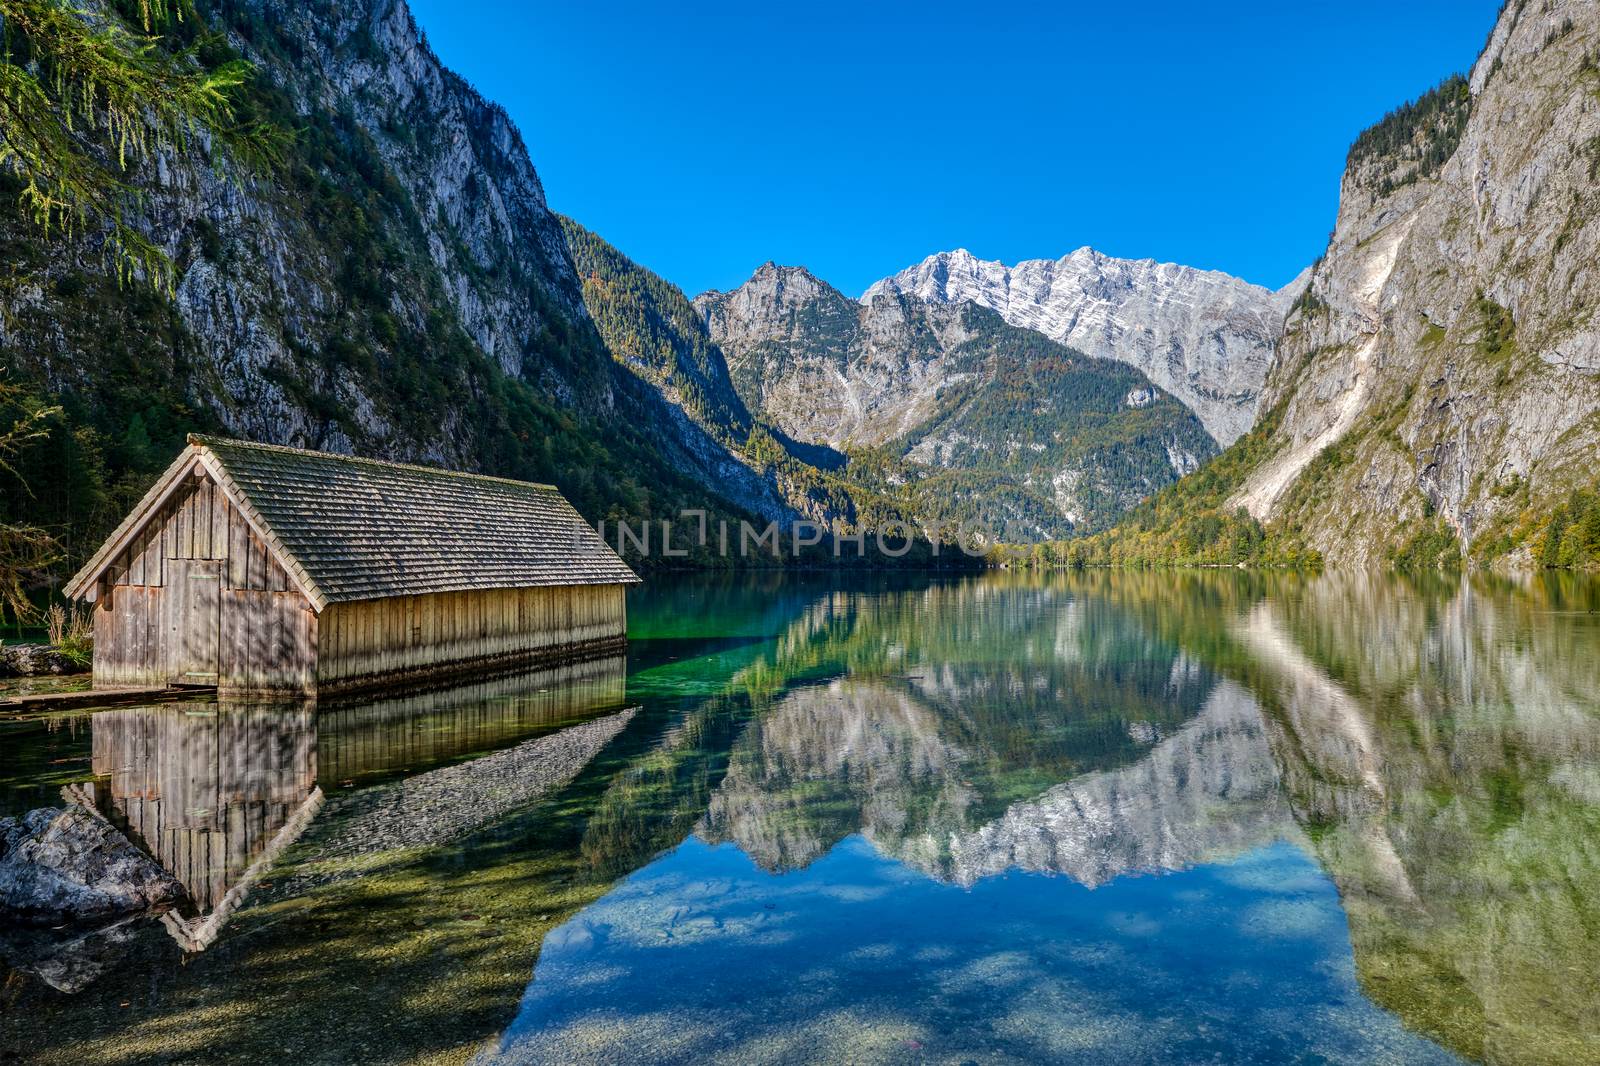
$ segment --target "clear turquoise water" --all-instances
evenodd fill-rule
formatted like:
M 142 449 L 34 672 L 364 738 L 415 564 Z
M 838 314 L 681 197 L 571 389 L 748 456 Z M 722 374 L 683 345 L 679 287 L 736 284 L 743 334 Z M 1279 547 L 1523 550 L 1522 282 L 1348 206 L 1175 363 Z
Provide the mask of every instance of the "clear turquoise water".
M 43 1062 L 983 1062 L 1600 1062 L 1600 592 L 1593 583 L 1091 573 L 865 580 L 771 575 L 655 581 L 631 600 L 627 660 L 366 704 L 292 709 L 232 705 L 0 723 L 0 814 L 58 800 L 65 785 L 131 826 L 150 797 L 166 797 L 158 852 L 204 895 L 232 885 L 315 788 L 327 801 L 264 867 L 208 951 L 186 954 L 159 922 L 136 922 L 65 956 L 0 936 L 11 966 L 0 996 L 0 1052 Z M 198 840 L 220 858 L 197 874 Z

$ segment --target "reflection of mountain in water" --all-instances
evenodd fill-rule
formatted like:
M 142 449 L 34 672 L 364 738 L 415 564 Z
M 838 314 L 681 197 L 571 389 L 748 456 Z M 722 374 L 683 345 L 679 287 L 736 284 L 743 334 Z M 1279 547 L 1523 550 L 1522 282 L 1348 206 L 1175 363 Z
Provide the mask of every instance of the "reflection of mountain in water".
M 1294 833 L 1293 821 L 1281 793 L 1256 701 L 1236 684 L 1217 683 L 1200 714 L 1157 743 L 1144 758 L 1126 767 L 1083 775 L 1056 786 L 1035 799 L 1013 805 L 1001 818 L 951 842 L 949 864 L 939 875 L 965 884 L 1012 869 L 1060 873 L 1091 887 L 1130 872 L 1180 869 L 1227 858 Z
M 1298 816 L 1310 829 L 1317 855 L 1342 891 L 1362 982 L 1369 994 L 1420 1030 L 1474 1059 L 1496 1063 L 1600 1062 L 1600 842 L 1600 618 L 1566 610 L 1557 583 L 1520 590 L 1474 580 L 1426 597 L 1402 586 L 1331 576 L 1312 583 L 1301 595 L 1264 602 L 1232 624 L 1256 671 L 1272 743 Z
M 711 800 L 699 833 L 712 842 L 731 841 L 768 871 L 807 866 L 843 838 L 860 830 L 881 847 L 900 842 L 927 841 L 969 822 L 976 799 L 973 783 L 965 777 L 973 756 L 942 735 L 940 717 L 899 683 L 851 680 L 792 691 L 749 727 L 732 752 L 730 769 Z
M 643 952 L 635 988 L 686 989 L 684 1015 L 634 1014 L 608 991 L 620 970 L 589 969 L 554 990 L 586 1002 L 596 1023 L 571 1034 L 592 1057 L 598 1032 L 635 1051 L 682 1037 L 732 1057 L 715 1011 L 803 1018 L 810 1031 L 860 1036 L 806 1003 L 858 1005 L 862 997 L 801 964 L 784 924 L 815 916 L 819 957 L 843 943 L 888 952 L 929 992 L 961 991 L 934 1023 L 982 1033 L 1002 1013 L 1066 1042 L 1106 1032 L 1108 1016 L 1160 1058 L 1205 1027 L 1171 1023 L 1200 972 L 1221 1004 L 1248 1003 L 1277 956 L 1300 961 L 1305 909 L 1277 906 L 1266 919 L 1232 893 L 1244 879 L 1285 899 L 1321 899 L 1321 939 L 1351 942 L 1362 991 L 1416 1030 L 1480 1062 L 1600 1062 L 1595 958 L 1600 956 L 1600 619 L 1556 584 L 1415 586 L 1369 577 L 1317 580 L 1236 573 L 1089 573 L 792 593 L 774 577 L 672 602 L 653 641 L 636 644 L 627 704 L 618 682 L 597 680 L 593 704 L 539 708 L 540 686 L 319 713 L 314 778 L 332 797 L 279 868 L 267 903 L 238 913 L 223 950 L 181 960 L 163 934 L 137 937 L 135 960 L 103 975 L 95 999 L 148 1003 L 148 1018 L 62 1006 L 70 999 L 28 981 L 0 1017 L 0 1047 L 30 1030 L 41 1062 L 158 1059 L 172 1032 L 205 1061 L 268 1058 L 291 1046 L 341 1060 L 464 1056 L 513 1018 L 545 932 L 564 925 L 616 941 L 630 922 Z M 964 934 L 985 903 L 1029 888 L 1073 903 L 1042 909 L 1047 926 L 1011 925 L 1017 910 L 1000 908 L 996 937 L 972 941 L 971 963 L 994 981 L 996 1014 L 975 1010 L 953 962 L 927 953 L 929 923 Z M 1379 1031 L 1333 1020 L 1361 1003 L 1343 961 L 1335 980 L 1287 1003 L 1260 996 L 1261 1045 L 1284 1038 L 1287 1013 L 1334 1038 Z M 559 739 L 565 773 L 600 750 L 570 786 L 484 826 L 490 789 L 528 786 L 516 761 Z M 939 918 L 885 906 L 863 924 L 841 902 L 839 870 L 854 863 L 943 906 Z M 1034 939 L 1089 994 L 1054 1000 L 997 954 L 994 944 Z M 1163 967 L 1123 910 L 1177 920 L 1204 912 L 1169 942 L 1179 958 L 1170 987 L 1126 975 Z M 766 929 L 780 1009 L 751 1000 L 750 956 L 729 917 Z M 1060 879 L 987 876 L 1020 866 L 1097 884 L 1120 873 L 1212 863 L 1178 878 L 1128 878 L 1088 893 Z M 675 980 L 659 963 L 692 933 L 703 946 L 722 941 L 713 963 Z M 698 874 L 706 853 L 737 866 L 757 894 L 719 897 Z M 1262 964 L 1216 956 L 1210 929 L 1242 922 Z M 683 843 L 688 832 L 738 843 L 765 869 L 806 872 L 772 879 L 727 850 Z M 903 988 L 858 953 L 859 969 L 890 1000 Z M 1301 845 L 1231 855 L 1280 833 Z M 900 1038 L 874 1020 L 889 1057 L 905 1057 Z M 390 849 L 343 862 L 347 843 Z M 436 833 L 451 845 L 394 849 Z M 296 764 L 296 746 L 279 742 L 280 768 Z M 1098 978 L 1110 955 L 1134 969 Z M 1076 1043 L 1050 1045 L 1060 1057 L 1089 1055 Z M 372 1012 L 375 992 L 405 1011 Z M 1306 1053 L 1308 1045 L 1278 1042 L 1279 1056 Z M 610 737 L 632 702 L 645 708 Z
M 1362 575 L 1302 581 L 1235 575 L 1089 575 L 1027 586 L 1000 577 L 874 597 L 840 592 L 818 599 L 745 677 L 757 699 L 697 830 L 710 842 L 733 841 L 767 871 L 803 868 L 857 831 L 885 854 L 962 885 L 1011 869 L 1059 872 L 1091 886 L 1128 872 L 1179 868 L 1224 858 L 1284 835 L 1307 842 L 1341 890 L 1364 989 L 1414 1026 L 1470 1057 L 1488 1062 L 1600 1061 L 1600 778 L 1600 619 L 1582 587 L 1544 581 L 1520 588 L 1478 580 L 1424 587 Z
M 1211 673 L 1102 598 L 1065 595 L 1056 587 L 989 582 L 948 585 L 890 597 L 833 594 L 817 602 L 779 642 L 777 661 L 761 668 L 777 677 L 835 675 L 835 680 L 790 687 L 759 712 L 737 741 L 699 831 L 709 841 L 731 840 L 767 870 L 805 867 L 851 833 L 862 832 L 880 850 L 944 879 L 965 883 L 1015 867 L 1064 873 L 1091 886 L 1126 871 L 1175 868 L 1269 841 L 1294 827 L 1277 795 L 1276 777 L 1253 700 L 1237 685 L 1218 685 Z

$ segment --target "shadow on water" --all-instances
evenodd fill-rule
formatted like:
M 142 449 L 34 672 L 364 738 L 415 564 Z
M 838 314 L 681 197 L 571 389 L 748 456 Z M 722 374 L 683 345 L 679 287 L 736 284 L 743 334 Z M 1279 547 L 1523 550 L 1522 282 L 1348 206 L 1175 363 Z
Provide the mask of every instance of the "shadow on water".
M 180 720 L 151 708 L 19 731 L 0 757 L 0 793 L 14 804 L 65 786 L 89 797 L 192 885 L 184 919 L 201 922 L 241 880 L 252 887 L 204 952 L 183 952 L 169 930 L 148 921 L 118 931 L 91 983 L 72 996 L 19 969 L 0 986 L 0 1048 L 45 1062 L 512 1061 L 772 1060 L 1187 1061 L 1208 1056 L 1376 1061 L 1600 1061 L 1594 958 L 1600 951 L 1600 618 L 1592 582 L 1303 578 L 1226 572 L 929 578 L 730 576 L 662 582 L 632 598 L 630 654 L 589 670 L 311 711 L 224 706 Z M 274 854 L 270 845 L 316 792 L 326 803 Z

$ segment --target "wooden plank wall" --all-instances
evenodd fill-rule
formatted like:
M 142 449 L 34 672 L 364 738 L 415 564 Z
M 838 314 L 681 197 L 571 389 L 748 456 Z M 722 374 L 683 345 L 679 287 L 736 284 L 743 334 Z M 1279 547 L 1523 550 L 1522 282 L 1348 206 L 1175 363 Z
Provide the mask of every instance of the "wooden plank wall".
M 482 659 L 552 651 L 626 636 L 626 594 L 623 586 L 566 586 L 425 594 L 329 605 L 319 621 L 318 679 L 322 682 L 351 680 L 399 670 L 442 667 Z
M 262 542 L 210 478 L 195 478 L 165 506 L 137 541 L 114 562 L 108 574 L 111 590 L 96 604 L 94 679 L 97 686 L 164 684 L 192 671 L 217 673 L 219 686 L 239 690 L 307 689 L 315 685 L 317 617 Z M 217 561 L 221 587 L 219 655 L 208 671 L 192 659 L 197 641 L 187 616 L 192 598 L 175 584 L 180 574 L 187 576 L 191 559 Z

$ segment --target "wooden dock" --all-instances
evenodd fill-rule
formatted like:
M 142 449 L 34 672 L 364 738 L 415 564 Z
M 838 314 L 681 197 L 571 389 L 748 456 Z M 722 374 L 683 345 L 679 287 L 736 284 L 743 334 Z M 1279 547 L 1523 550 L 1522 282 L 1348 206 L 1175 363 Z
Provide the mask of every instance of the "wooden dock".
M 35 714 L 66 710 L 95 709 L 143 705 L 214 697 L 217 691 L 214 686 L 154 687 L 102 689 L 94 689 L 72 692 L 42 693 L 0 697 L 0 715 Z

